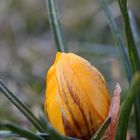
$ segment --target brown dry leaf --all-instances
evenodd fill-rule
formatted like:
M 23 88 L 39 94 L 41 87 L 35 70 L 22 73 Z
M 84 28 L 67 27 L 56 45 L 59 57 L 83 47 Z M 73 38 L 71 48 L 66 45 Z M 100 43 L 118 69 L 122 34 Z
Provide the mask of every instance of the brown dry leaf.
M 114 95 L 113 95 L 110 108 L 109 112 L 108 117 L 111 117 L 111 122 L 103 137 L 103 139 L 110 140 L 115 140 L 117 126 L 118 124 L 118 120 L 120 108 L 120 97 L 121 89 L 119 84 L 117 84 L 114 91 Z

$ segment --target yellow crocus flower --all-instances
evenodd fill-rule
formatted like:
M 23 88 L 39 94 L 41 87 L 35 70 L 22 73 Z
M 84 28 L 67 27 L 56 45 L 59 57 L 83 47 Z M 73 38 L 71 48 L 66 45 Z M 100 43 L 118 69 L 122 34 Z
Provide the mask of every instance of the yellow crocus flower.
M 101 73 L 93 66 L 87 61 L 81 57 L 72 53 L 62 53 L 58 52 L 54 63 L 49 70 L 47 76 L 47 85 L 45 103 L 44 108 L 45 106 L 45 112 L 51 125 L 60 133 L 69 136 L 79 138 L 85 140 L 89 140 L 91 137 L 97 130 L 101 125 L 108 115 L 110 104 L 110 96 L 107 88 L 106 83 Z

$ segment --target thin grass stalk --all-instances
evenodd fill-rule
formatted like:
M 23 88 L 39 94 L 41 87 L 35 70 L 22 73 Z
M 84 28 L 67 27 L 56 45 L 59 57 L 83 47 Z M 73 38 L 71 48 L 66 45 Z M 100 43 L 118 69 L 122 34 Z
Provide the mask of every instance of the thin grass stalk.
M 27 106 L 18 99 L 7 87 L 0 79 L 0 91 L 14 104 L 20 112 L 22 112 L 27 119 L 41 132 L 45 132 L 45 128 L 44 130 L 43 126 L 39 120 L 34 115 Z
M 139 35 L 140 35 L 138 31 L 138 28 L 136 23 L 135 18 L 133 14 L 132 10 L 129 9 L 128 11 L 130 22 L 131 27 L 134 39 L 134 41 L 137 47 L 138 47 L 139 43 Z M 136 118 L 136 124 L 140 122 L 137 121 L 139 121 L 140 115 L 139 111 L 140 103 L 140 96 L 138 96 L 135 101 L 135 112 L 136 116 L 135 114 Z M 139 127 L 136 129 L 137 133 L 137 137 L 140 138 L 140 127 Z
M 130 9 L 128 9 L 129 17 L 132 31 L 135 43 L 137 47 L 139 46 L 140 42 L 140 37 L 139 39 L 140 34 L 137 23 L 136 24 L 136 19 L 134 15 L 132 10 Z
M 55 139 L 60 140 L 79 140 L 79 139 L 68 137 L 66 137 L 60 134 L 54 129 L 51 127 L 48 121 L 47 117 L 42 114 L 38 117 L 40 117 L 40 119 L 46 127 L 47 131 L 47 133 L 48 131 L 51 136 L 50 139 L 53 140 L 57 140 Z
M 135 44 L 133 35 L 132 30 L 130 23 L 129 16 L 127 8 L 127 0 L 117 0 L 119 1 L 119 5 L 122 13 L 124 28 L 125 28 L 125 34 L 126 40 L 128 51 L 129 57 L 132 67 L 133 73 L 135 73 L 135 72 L 140 70 L 140 61 L 137 49 Z
M 111 121 L 111 117 L 110 117 L 108 118 L 107 118 L 101 126 L 93 136 L 91 139 L 92 140 L 100 140 L 108 127 L 110 125 Z
M 131 28 L 129 16 L 127 8 L 127 0 L 118 0 L 119 4 L 123 19 L 123 22 L 125 30 L 126 44 L 127 44 L 128 52 L 129 57 L 133 73 L 133 75 L 138 71 L 140 71 L 140 61 L 137 49 L 135 43 L 132 31 L 132 28 Z M 140 139 L 140 122 L 139 120 L 140 116 L 140 112 L 139 108 L 140 104 L 140 94 L 138 94 L 135 100 L 135 112 L 136 122 L 136 126 L 137 138 Z
M 118 129 L 117 133 L 116 140 L 125 140 L 126 138 L 128 124 L 129 118 L 131 112 L 132 106 L 134 102 L 137 95 L 138 93 L 139 95 L 140 89 L 140 72 L 138 73 L 136 73 L 131 83 L 131 85 L 129 89 L 129 93 L 125 99 L 121 107 L 120 115 L 119 118 Z
M 0 138 L 20 138 L 22 137 L 18 134 L 8 130 L 0 130 Z M 46 140 L 50 138 L 50 135 L 47 133 L 37 133 L 34 135 L 36 135 L 45 139 Z M 21 128 L 21 127 L 20 126 L 20 128 Z
M 122 60 L 126 73 L 128 81 L 130 82 L 132 78 L 132 72 L 131 67 L 127 53 L 125 48 L 124 43 L 121 36 L 119 29 L 116 22 L 115 21 L 111 12 L 109 8 L 109 4 L 107 0 L 100 0 L 105 14 L 108 20 L 109 25 L 112 32 L 112 33 L 114 40 L 116 46 L 119 50 Z
M 67 52 L 67 50 L 65 46 L 64 45 L 64 41 L 62 35 L 61 28 L 60 19 L 58 13 L 59 15 L 57 7 L 55 0 L 45 0 L 47 5 L 49 20 L 51 28 L 53 35 L 55 43 L 55 44 L 57 51 L 63 52 Z
M 0 130 L 0 138 L 12 138 L 19 137 L 19 135 L 17 135 L 17 134 L 7 130 Z
M 35 134 L 28 130 L 22 128 L 12 123 L 8 122 L 2 122 L 1 124 L 0 122 L 0 126 L 5 128 L 9 128 L 8 129 L 12 131 L 10 132 L 13 132 L 17 134 L 21 137 L 26 138 L 32 140 L 46 140 L 40 136 Z

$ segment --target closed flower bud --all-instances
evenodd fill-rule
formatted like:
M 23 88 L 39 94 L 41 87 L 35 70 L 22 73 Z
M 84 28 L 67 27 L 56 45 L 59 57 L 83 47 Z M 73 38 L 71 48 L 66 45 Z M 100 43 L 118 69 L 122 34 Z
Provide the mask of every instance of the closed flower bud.
M 110 98 L 107 87 L 106 88 L 106 83 L 103 77 L 100 72 L 87 61 L 79 56 L 71 53 L 60 53 L 58 52 L 53 66 L 49 69 L 47 77 L 47 84 L 45 104 L 45 112 L 51 125 L 60 133 L 69 136 L 79 138 L 85 140 L 89 140 L 93 134 L 94 134 L 104 121 L 108 115 L 110 104 Z

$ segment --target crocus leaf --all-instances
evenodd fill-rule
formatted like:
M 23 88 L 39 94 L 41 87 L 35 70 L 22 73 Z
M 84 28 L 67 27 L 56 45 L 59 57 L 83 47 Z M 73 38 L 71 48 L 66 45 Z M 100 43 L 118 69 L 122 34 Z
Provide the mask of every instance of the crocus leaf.
M 96 132 L 92 138 L 90 139 L 93 140 L 100 140 L 102 137 L 104 133 L 108 127 L 111 121 L 111 117 L 110 117 L 108 118 L 107 118 L 101 126 Z
M 45 140 L 49 139 L 48 140 L 50 139 L 50 134 L 48 133 L 41 133 L 39 132 L 38 134 L 38 132 L 35 134 L 45 139 Z
M 57 140 L 55 139 L 60 140 L 69 140 L 67 139 L 63 136 L 61 135 L 49 125 L 49 123 L 46 117 L 45 116 L 44 117 L 42 113 L 39 117 L 42 122 L 44 122 L 44 126 L 45 125 L 47 130 L 51 136 L 50 139 L 53 140 Z
M 134 75 L 136 71 L 140 71 L 140 61 L 139 56 L 135 43 L 133 35 L 131 26 L 128 12 L 127 7 L 127 0 L 118 0 L 119 4 L 122 14 L 124 26 L 125 31 L 126 45 L 127 43 L 128 53 L 131 65 L 133 72 Z M 136 126 L 137 138 L 140 139 L 140 122 L 139 120 L 140 116 L 140 112 L 139 108 L 140 104 L 140 94 L 138 94 L 135 100 L 135 108 Z
M 80 140 L 76 138 L 68 137 L 64 136 L 59 133 L 53 128 L 51 127 L 48 121 L 47 117 L 42 114 L 41 113 L 39 117 L 40 119 L 44 124 L 46 127 L 48 133 L 49 131 L 50 136 L 50 140 L 57 140 L 55 139 L 60 140 Z
M 119 119 L 118 127 L 117 132 L 116 140 L 125 139 L 126 139 L 127 129 L 128 125 L 129 117 L 132 107 L 133 104 L 136 96 L 139 92 L 140 94 L 140 73 L 136 73 L 131 83 L 131 85 L 129 91 L 129 92 L 122 105 L 121 108 Z
M 110 27 L 111 27 L 112 32 L 114 36 L 115 41 L 118 46 L 120 51 L 121 57 L 123 61 L 129 83 L 130 83 L 134 73 L 139 70 L 140 70 L 140 60 L 138 54 L 138 53 L 134 40 L 132 32 L 132 29 L 130 25 L 129 15 L 127 9 L 127 0 L 118 0 L 120 8 L 122 13 L 124 24 L 125 30 L 125 34 L 127 46 L 128 52 L 128 57 L 125 51 L 124 45 L 122 40 L 116 23 L 115 24 L 115 20 L 113 20 L 112 15 L 109 9 L 108 5 L 107 0 L 101 0 L 103 8 L 107 17 L 108 17 Z M 139 109 L 140 103 L 140 96 L 139 94 L 135 101 L 135 107 L 136 125 L 137 137 L 140 138 L 140 121 L 139 123 L 140 113 Z M 131 70 L 132 68 L 132 72 Z
M 127 0 L 117 0 L 119 1 L 119 5 L 122 13 L 123 21 L 125 30 L 125 34 L 126 40 L 128 51 L 129 57 L 132 67 L 133 73 L 134 73 L 138 70 L 140 70 L 140 61 L 137 49 L 135 44 L 133 35 L 130 23 L 129 16 L 127 8 Z
M 134 14 L 132 10 L 130 9 L 128 9 L 129 17 L 132 31 L 134 38 L 134 39 L 136 46 L 139 46 L 140 41 L 139 34 L 140 36 L 138 25 L 136 21 L 135 15 Z
M 131 67 L 128 56 L 126 50 L 124 43 L 121 36 L 120 31 L 114 18 L 113 17 L 113 16 L 109 8 L 109 4 L 107 0 L 100 0 L 104 11 L 109 23 L 109 25 L 111 29 L 114 39 L 114 40 L 116 47 L 118 47 L 122 60 L 122 61 L 124 65 L 124 66 L 127 76 L 129 82 L 132 78 L 132 72 Z
M 60 134 L 54 129 L 49 125 L 48 126 L 48 132 L 49 132 L 51 136 L 50 139 L 53 140 L 57 140 L 55 139 L 60 140 L 76 140 L 74 139 L 73 139 L 63 136 Z
M 62 36 L 60 24 L 59 18 L 58 15 L 59 17 L 58 13 L 59 15 L 57 8 L 57 6 L 55 0 L 46 0 L 47 7 L 48 11 L 49 19 L 50 24 L 54 38 L 55 43 L 57 50 L 58 51 L 62 52 L 66 52 L 67 50 L 65 46 L 64 47 L 64 42 Z
M 28 138 L 30 140 L 45 140 L 43 138 L 38 135 L 35 134 L 28 130 L 24 129 L 19 126 L 9 122 L 0 122 L 0 126 L 8 129 L 12 132 L 19 135 L 21 137 Z
M 17 108 L 17 110 L 18 108 L 20 112 L 21 111 L 28 120 L 41 132 L 45 132 L 45 128 L 44 130 L 42 123 L 38 120 L 38 118 L 34 116 L 34 115 L 29 108 L 12 93 L 2 81 L 1 79 L 0 81 L 0 92 L 4 94 Z
M 4 130 L 0 130 L 0 138 L 6 138 L 19 137 L 18 135 L 10 131 Z
M 0 130 L 0 138 L 17 138 L 21 137 L 21 136 L 11 131 L 7 130 Z M 47 133 L 36 133 L 36 135 L 45 139 L 45 140 L 49 139 L 50 135 Z M 7 126 L 2 126 L 5 127 Z M 11 124 L 10 123 L 10 125 L 11 125 Z

